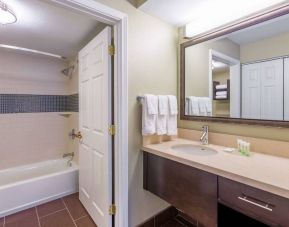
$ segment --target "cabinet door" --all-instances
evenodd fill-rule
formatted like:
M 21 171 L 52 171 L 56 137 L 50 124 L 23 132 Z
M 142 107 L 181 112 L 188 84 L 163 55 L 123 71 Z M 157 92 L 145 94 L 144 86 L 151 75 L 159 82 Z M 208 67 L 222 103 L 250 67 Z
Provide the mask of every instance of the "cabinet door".
M 243 65 L 242 68 L 242 118 L 253 119 L 260 119 L 261 117 L 261 90 L 260 86 L 261 63 L 257 63 L 255 64 Z
M 217 176 L 171 160 L 163 158 L 159 156 L 144 152 L 144 188 L 168 202 L 186 214 L 193 219 L 198 221 L 198 226 L 213 227 L 217 227 Z
M 261 84 L 261 119 L 270 120 L 283 120 L 283 59 L 276 59 L 278 60 L 267 61 L 261 63 L 261 80 L 260 78 Z
M 285 58 L 284 61 L 284 120 L 289 121 L 289 58 Z

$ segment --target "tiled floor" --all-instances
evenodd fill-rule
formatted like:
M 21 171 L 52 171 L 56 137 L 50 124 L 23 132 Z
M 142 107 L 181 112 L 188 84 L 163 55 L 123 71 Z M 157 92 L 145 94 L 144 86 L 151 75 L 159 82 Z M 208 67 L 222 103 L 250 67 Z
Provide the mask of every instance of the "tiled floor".
M 34 207 L 29 209 L 0 219 L 0 227 L 96 227 L 96 226 L 80 202 L 78 198 L 78 193 L 53 201 L 36 207 Z

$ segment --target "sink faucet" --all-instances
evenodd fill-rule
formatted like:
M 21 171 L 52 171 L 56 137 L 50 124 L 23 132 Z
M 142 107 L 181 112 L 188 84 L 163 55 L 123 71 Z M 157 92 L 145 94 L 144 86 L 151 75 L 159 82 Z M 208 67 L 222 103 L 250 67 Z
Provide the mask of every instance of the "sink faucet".
M 203 144 L 204 145 L 208 145 L 209 141 L 209 134 L 208 136 L 209 132 L 209 126 L 207 125 L 205 125 L 201 128 L 203 129 L 202 134 L 200 140 Z
M 71 167 L 72 165 L 72 163 L 71 163 L 73 159 L 75 154 L 73 153 L 75 152 L 70 152 L 72 153 L 67 153 L 63 154 L 63 158 L 70 157 L 70 159 L 68 159 L 67 164 L 67 165 Z

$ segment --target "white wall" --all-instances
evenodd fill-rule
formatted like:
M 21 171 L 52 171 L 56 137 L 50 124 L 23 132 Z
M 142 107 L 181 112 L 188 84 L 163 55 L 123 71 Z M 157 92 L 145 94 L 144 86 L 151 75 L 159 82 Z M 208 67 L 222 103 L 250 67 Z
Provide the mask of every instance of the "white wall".
M 259 60 L 270 58 L 277 57 L 285 55 L 289 55 L 289 47 L 288 43 L 289 37 L 289 33 L 284 33 L 275 36 L 249 43 L 241 45 L 240 52 L 240 58 L 242 63 L 244 63 Z
M 17 114 L 0 114 L 0 157 L 0 169 L 51 159 L 59 158 L 63 153 L 67 151 L 68 139 L 66 132 L 68 126 L 68 122 L 66 118 L 55 113 L 21 113 Z M 58 95 L 65 95 L 68 91 L 68 79 L 60 73 L 62 69 L 66 67 L 66 62 L 47 57 L 42 57 L 38 55 L 24 54 L 0 49 L 0 94 L 27 94 Z
M 29 54 L 21 52 L 17 52 L 10 50 L 0 49 L 0 94 L 31 94 L 54 95 L 66 95 L 68 87 L 68 78 L 64 76 L 60 71 L 66 67 L 66 62 L 62 60 L 33 54 Z

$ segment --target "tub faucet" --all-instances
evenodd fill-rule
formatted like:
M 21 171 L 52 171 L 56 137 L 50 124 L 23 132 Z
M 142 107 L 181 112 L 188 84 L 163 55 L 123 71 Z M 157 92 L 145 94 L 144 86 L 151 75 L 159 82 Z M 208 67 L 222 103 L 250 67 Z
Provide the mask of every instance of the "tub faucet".
M 63 154 L 63 158 L 70 157 L 70 159 L 68 159 L 67 164 L 70 168 L 72 165 L 72 163 L 71 163 L 73 159 L 75 154 L 73 153 L 75 152 L 70 152 L 72 153 L 67 153 Z
M 200 140 L 203 144 L 204 145 L 208 145 L 209 141 L 209 134 L 208 136 L 209 130 L 209 126 L 207 125 L 205 125 L 201 128 L 203 129 L 202 134 Z

